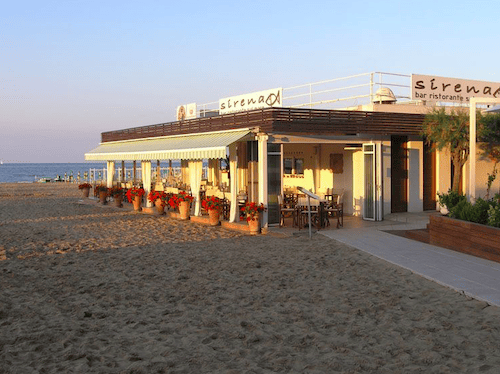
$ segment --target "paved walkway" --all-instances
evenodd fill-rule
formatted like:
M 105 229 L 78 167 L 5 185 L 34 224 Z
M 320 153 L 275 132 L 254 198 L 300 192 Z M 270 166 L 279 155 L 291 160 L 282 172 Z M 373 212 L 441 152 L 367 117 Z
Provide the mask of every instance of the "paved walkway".
M 321 234 L 349 245 L 409 270 L 426 278 L 453 289 L 473 298 L 487 302 L 492 305 L 500 306 L 500 263 L 490 261 L 454 251 L 431 245 L 384 232 L 388 230 L 405 230 L 425 228 L 429 220 L 429 213 L 404 213 L 402 214 L 390 214 L 383 222 L 366 222 L 353 217 L 347 217 L 344 228 L 320 231 Z

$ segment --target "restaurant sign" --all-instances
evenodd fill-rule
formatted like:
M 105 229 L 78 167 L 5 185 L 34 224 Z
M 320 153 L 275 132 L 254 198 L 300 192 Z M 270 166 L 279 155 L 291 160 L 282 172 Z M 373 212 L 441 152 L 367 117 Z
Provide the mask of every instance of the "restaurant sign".
M 219 100 L 219 114 L 225 114 L 249 110 L 273 107 L 282 107 L 282 88 L 276 88 L 242 95 L 224 98 Z
M 500 83 L 449 78 L 434 76 L 412 74 L 411 79 L 411 96 L 412 100 L 416 100 L 463 103 L 468 103 L 471 97 L 492 98 L 500 98 Z

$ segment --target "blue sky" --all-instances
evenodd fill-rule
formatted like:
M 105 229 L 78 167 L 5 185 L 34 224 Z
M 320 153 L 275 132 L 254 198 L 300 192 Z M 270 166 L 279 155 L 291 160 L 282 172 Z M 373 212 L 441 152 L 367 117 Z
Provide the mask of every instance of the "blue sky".
M 408 74 L 414 73 L 500 82 L 498 69 L 499 51 L 491 47 L 497 40 L 500 8 L 495 1 L 424 1 L 414 2 L 392 1 L 232 1 L 30 1 L 4 2 L 0 17 L 0 159 L 9 162 L 82 162 L 84 153 L 98 145 L 102 131 L 173 121 L 176 107 L 190 102 L 203 103 L 216 101 L 220 98 L 277 87 L 285 87 L 366 72 L 379 71 Z

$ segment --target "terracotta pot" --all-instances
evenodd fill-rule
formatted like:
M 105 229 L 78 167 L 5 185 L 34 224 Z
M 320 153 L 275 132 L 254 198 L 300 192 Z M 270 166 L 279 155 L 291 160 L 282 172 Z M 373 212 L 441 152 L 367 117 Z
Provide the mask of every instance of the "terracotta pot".
M 105 191 L 99 191 L 99 199 L 101 204 L 106 204 L 107 192 Z
M 183 220 L 188 220 L 190 215 L 190 202 L 188 201 L 182 201 L 179 203 L 179 207 L 180 219 Z
M 119 196 L 114 196 L 114 203 L 116 207 L 122 207 L 123 196 L 121 195 L 117 195 Z
M 258 216 L 255 216 L 253 220 L 251 219 L 248 221 L 249 229 L 251 235 L 255 235 L 259 234 L 260 230 L 260 220 Z
M 216 226 L 220 224 L 219 217 L 219 210 L 215 209 L 211 209 L 213 210 L 208 210 L 209 216 L 209 222 L 211 226 Z
M 90 189 L 91 188 L 83 188 L 82 190 L 83 196 L 84 198 L 88 198 L 89 197 Z
M 163 214 L 164 212 L 165 205 L 163 203 L 162 199 L 156 199 L 155 201 L 155 205 L 158 213 Z
M 141 209 L 142 200 L 142 196 L 134 196 L 134 198 L 132 202 L 133 203 L 134 211 L 140 211 Z

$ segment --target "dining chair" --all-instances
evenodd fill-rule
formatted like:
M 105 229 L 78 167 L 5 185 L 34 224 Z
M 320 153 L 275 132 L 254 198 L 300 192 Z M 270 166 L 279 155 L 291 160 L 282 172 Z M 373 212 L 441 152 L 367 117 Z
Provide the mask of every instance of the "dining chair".
M 297 210 L 296 206 L 292 203 L 286 203 L 284 202 L 284 198 L 280 195 L 278 195 L 279 211 L 280 216 L 280 220 L 279 227 L 284 227 L 285 225 L 285 218 L 291 217 L 292 219 L 292 227 L 294 227 L 299 224 L 298 223 L 297 214 Z

